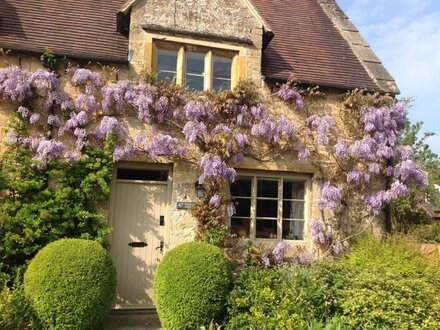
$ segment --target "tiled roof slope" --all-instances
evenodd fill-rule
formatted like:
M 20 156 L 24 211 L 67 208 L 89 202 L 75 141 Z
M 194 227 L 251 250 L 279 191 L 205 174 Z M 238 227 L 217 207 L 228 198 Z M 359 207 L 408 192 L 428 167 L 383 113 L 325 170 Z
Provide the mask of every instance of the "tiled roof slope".
M 393 79 L 339 7 L 334 0 L 245 0 L 252 4 L 271 29 L 275 36 L 263 53 L 262 73 L 268 78 L 286 80 L 293 71 L 295 79 L 301 82 L 346 89 L 363 88 L 395 94 L 399 92 Z M 116 14 L 122 7 L 125 11 L 136 1 L 116 0 L 0 0 L 0 48 L 13 49 L 41 52 L 47 47 L 57 53 L 79 58 L 117 62 L 127 62 L 128 39 L 117 32 Z
M 128 39 L 117 32 L 116 16 L 119 9 L 126 0 L 108 0 L 104 1 L 90 0 L 58 1 L 52 0 L 0 0 L 0 47 L 7 49 L 17 49 L 42 52 L 46 47 L 57 53 L 80 58 L 118 62 L 127 62 Z
M 295 79 L 304 83 L 310 83 L 320 85 L 338 87 L 346 89 L 361 88 L 391 92 L 390 90 L 381 88 L 368 73 L 349 45 L 333 22 L 330 16 L 331 12 L 326 12 L 321 5 L 319 0 L 251 0 L 256 9 L 265 19 L 271 27 L 275 35 L 264 53 L 262 72 L 267 78 L 286 80 L 293 71 Z M 333 6 L 337 6 L 333 0 Z

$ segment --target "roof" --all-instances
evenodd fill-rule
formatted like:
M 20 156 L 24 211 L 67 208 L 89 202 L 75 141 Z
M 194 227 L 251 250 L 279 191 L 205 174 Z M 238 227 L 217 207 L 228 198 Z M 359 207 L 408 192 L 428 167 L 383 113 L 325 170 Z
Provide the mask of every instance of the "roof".
M 251 0 L 255 7 L 271 26 L 274 36 L 263 55 L 262 74 L 268 78 L 279 80 L 286 80 L 293 71 L 295 80 L 305 83 L 343 88 L 343 89 L 364 88 L 368 90 L 389 92 L 393 91 L 378 85 L 374 76 L 369 74 L 363 64 L 353 51 L 352 47 L 342 35 L 340 30 L 333 21 L 334 11 L 324 11 L 325 4 L 331 3 L 333 10 L 338 9 L 342 13 L 335 1 L 303 0 Z M 353 30 L 359 33 L 351 23 Z M 398 92 L 397 88 L 393 92 Z
M 261 23 L 265 31 L 270 34 L 265 43 L 270 42 L 263 52 L 262 73 L 266 78 L 277 80 L 288 80 L 293 71 L 295 80 L 303 83 L 347 89 L 362 88 L 373 91 L 389 92 L 393 94 L 399 93 L 393 79 L 334 0 L 243 0 Z M 61 1 L 47 0 L 0 0 L 0 47 L 8 49 L 20 49 L 26 51 L 43 52 L 46 47 L 57 53 L 71 57 L 114 62 L 127 62 L 128 39 L 117 31 L 117 15 L 119 10 L 128 16 L 132 6 L 137 0 L 108 0 L 104 1 L 92 0 Z
M 7 49 L 17 49 L 34 52 L 43 52 L 47 47 L 57 54 L 67 55 L 71 57 L 116 62 L 127 62 L 128 39 L 117 32 L 116 16 L 119 9 L 126 0 L 113 0 L 99 1 L 99 7 L 96 0 L 82 0 L 66 1 L 44 0 L 0 0 L 0 47 Z

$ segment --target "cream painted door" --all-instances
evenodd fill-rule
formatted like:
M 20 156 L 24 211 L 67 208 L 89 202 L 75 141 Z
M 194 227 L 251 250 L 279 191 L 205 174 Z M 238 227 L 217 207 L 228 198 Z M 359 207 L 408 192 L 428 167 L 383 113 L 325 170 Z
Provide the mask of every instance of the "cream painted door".
M 117 290 L 113 308 L 145 308 L 154 307 L 152 283 L 157 266 L 163 255 L 165 230 L 164 224 L 167 213 L 167 206 L 168 184 L 163 179 L 165 171 L 123 170 L 118 169 L 116 181 L 113 187 L 112 202 L 112 219 L 113 227 L 111 243 L 111 254 L 115 263 L 117 272 Z M 159 172 L 162 172 L 158 180 L 137 180 L 140 178 L 155 179 Z M 120 175 L 121 171 L 130 172 L 129 175 Z

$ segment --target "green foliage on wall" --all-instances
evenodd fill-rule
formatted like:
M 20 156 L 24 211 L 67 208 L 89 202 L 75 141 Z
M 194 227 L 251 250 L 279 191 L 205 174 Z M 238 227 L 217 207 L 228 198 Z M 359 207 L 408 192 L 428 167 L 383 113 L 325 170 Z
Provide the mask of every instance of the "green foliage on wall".
M 17 145 L 9 147 L 0 159 L 0 273 L 4 280 L 11 281 L 21 269 L 26 267 L 27 262 L 45 245 L 57 239 L 66 237 L 92 239 L 105 246 L 107 245 L 106 236 L 109 230 L 103 222 L 103 217 L 99 212 L 100 203 L 104 202 L 110 197 L 109 183 L 111 179 L 113 163 L 111 157 L 114 147 L 114 140 L 110 137 L 106 142 L 104 148 L 86 148 L 85 152 L 86 156 L 81 158 L 77 163 L 53 162 L 43 168 L 39 167 L 28 150 Z

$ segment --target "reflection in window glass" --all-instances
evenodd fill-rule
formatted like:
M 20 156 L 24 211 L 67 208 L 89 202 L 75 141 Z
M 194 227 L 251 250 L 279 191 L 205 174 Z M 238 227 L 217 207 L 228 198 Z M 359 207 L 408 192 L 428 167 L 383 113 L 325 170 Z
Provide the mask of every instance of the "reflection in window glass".
M 232 63 L 232 59 L 228 58 L 221 57 L 215 56 L 213 63 L 213 89 L 217 91 L 231 89 L 231 81 Z
M 243 196 L 250 197 L 251 195 L 251 178 L 240 178 L 230 185 L 230 190 L 231 196 Z
M 201 53 L 189 52 L 186 55 L 186 77 L 185 75 L 186 86 L 190 89 L 198 91 L 202 91 L 204 88 L 204 64 L 205 54 Z
M 305 187 L 303 182 L 285 181 L 284 180 L 283 187 L 283 198 L 286 199 L 299 199 L 303 200 L 305 195 Z
M 303 235 L 304 229 L 304 221 L 297 221 L 283 220 L 282 227 L 282 237 L 283 239 L 292 240 L 302 240 L 304 239 Z
M 257 185 L 257 197 L 270 197 L 277 198 L 278 196 L 278 181 L 270 180 L 258 180 Z
M 172 51 L 168 50 L 158 49 L 157 58 L 157 63 L 158 81 L 164 81 L 168 83 L 172 82 L 176 79 L 177 65 L 177 51 Z
M 237 237 L 245 238 L 249 238 L 250 236 L 250 218 L 238 218 L 232 217 L 231 220 L 231 233 L 237 235 Z
M 256 238 L 258 238 L 277 239 L 277 221 L 275 220 L 263 220 L 257 219 L 256 226 Z

